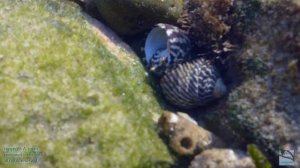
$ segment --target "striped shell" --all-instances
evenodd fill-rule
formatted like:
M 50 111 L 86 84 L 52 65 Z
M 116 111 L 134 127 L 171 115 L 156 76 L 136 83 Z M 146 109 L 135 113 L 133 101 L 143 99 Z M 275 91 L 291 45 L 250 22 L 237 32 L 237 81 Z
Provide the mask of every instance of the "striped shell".
M 203 58 L 198 58 L 198 59 L 184 63 L 180 64 L 166 72 L 164 76 L 160 80 L 160 84 L 162 92 L 167 100 L 171 103 L 179 107 L 184 108 L 191 108 L 205 105 L 214 100 L 222 96 L 226 93 L 226 88 L 214 65 L 212 65 L 210 61 L 206 60 Z
M 146 39 L 145 46 L 145 53 L 147 64 L 149 69 L 156 74 L 161 76 L 168 68 L 177 64 L 185 61 L 189 59 L 189 53 L 191 48 L 191 44 L 189 39 L 183 32 L 183 31 L 176 27 L 168 24 L 163 24 L 158 24 L 151 30 Z

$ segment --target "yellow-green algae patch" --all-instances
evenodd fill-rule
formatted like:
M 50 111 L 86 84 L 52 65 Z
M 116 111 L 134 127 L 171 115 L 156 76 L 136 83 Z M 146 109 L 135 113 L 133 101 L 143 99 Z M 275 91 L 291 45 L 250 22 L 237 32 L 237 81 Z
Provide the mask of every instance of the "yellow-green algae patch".
M 22 163 L 12 164 L 6 164 L 2 149 L 0 159 L 0 167 L 25 167 L 30 165 L 36 167 L 62 167 L 66 168 L 83 167 L 97 168 L 102 167 L 158 167 L 163 163 L 171 160 L 167 150 L 154 131 L 152 120 L 152 114 L 161 112 L 159 106 L 154 97 L 150 87 L 146 84 L 146 77 L 142 65 L 135 59 L 132 64 L 124 63 L 109 51 L 97 36 L 95 31 L 88 23 L 78 7 L 74 4 L 67 1 L 51 0 L 13 0 L 9 1 L 0 1 L 0 121 L 0 148 L 11 147 L 37 147 L 42 154 L 41 159 L 37 164 Z

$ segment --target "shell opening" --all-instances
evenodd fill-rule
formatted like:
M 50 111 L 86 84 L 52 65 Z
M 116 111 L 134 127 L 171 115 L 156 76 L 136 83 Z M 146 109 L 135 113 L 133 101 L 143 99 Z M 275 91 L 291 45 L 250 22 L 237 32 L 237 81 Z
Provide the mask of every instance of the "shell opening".
M 217 98 L 219 98 L 226 94 L 227 90 L 227 89 L 222 79 L 220 79 L 222 78 L 218 79 L 215 85 L 214 92 L 214 96 Z
M 158 50 L 165 49 L 167 48 L 168 38 L 165 30 L 159 27 L 155 27 L 157 28 L 152 29 L 148 35 L 146 39 L 145 46 L 145 53 L 147 64 L 149 64 L 151 59 L 153 56 Z

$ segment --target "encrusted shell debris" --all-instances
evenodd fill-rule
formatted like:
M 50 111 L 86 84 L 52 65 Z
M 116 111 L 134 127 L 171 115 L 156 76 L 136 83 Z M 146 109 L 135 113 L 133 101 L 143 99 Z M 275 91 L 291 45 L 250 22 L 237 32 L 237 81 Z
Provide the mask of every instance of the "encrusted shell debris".
M 238 49 L 238 48 L 241 43 L 241 36 L 235 33 L 237 28 L 234 20 L 234 16 L 232 14 L 235 10 L 236 0 L 186 0 L 184 4 L 184 8 L 182 13 L 179 19 L 177 21 L 179 29 L 180 28 L 186 33 L 191 41 L 192 47 L 198 54 L 205 55 L 208 59 L 212 60 L 218 64 L 218 68 L 225 73 L 229 69 L 231 60 L 229 55 Z
M 170 148 L 179 155 L 186 156 L 190 156 L 195 155 L 201 152 L 206 149 L 214 147 L 223 147 L 224 143 L 216 136 L 203 128 L 198 126 L 195 122 L 191 122 L 190 119 L 186 119 L 186 117 L 183 117 L 174 113 L 169 112 L 165 112 L 160 118 L 158 123 L 159 133 L 167 142 L 165 143 L 169 144 Z
M 229 14 L 231 9 L 233 5 L 233 0 L 186 0 L 185 2 L 183 11 L 180 18 L 178 20 L 179 27 L 183 29 L 187 33 L 189 37 L 193 42 L 196 47 L 203 49 L 213 49 L 218 53 L 222 46 L 217 46 L 220 42 L 223 43 L 223 37 L 229 32 L 231 27 L 230 23 Z

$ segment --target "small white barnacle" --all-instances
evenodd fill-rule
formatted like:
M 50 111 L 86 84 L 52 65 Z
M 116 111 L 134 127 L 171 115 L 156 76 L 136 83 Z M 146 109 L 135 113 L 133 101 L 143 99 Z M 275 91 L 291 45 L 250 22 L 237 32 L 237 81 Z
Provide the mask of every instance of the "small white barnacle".
M 170 117 L 168 122 L 171 123 L 177 123 L 179 119 L 177 115 L 172 113 L 170 116 Z

